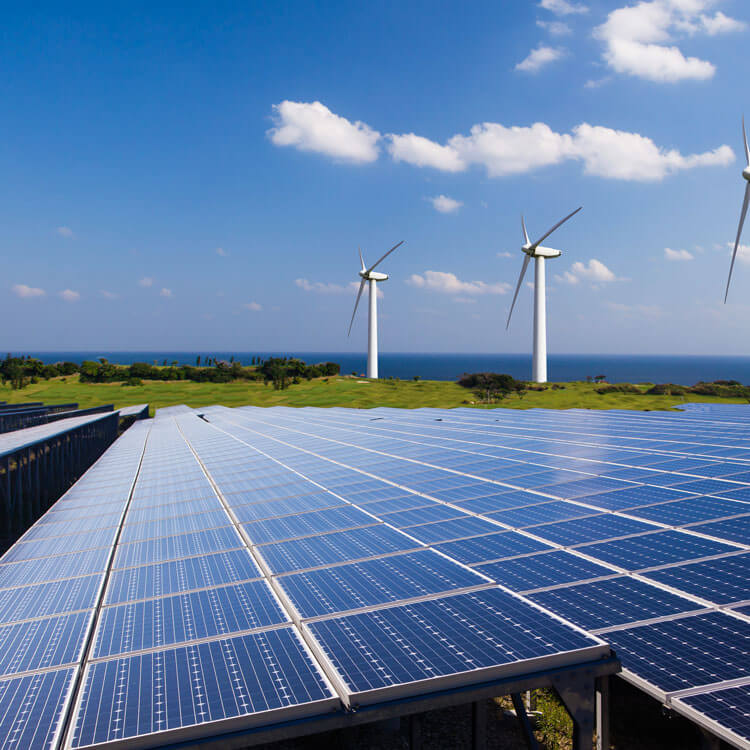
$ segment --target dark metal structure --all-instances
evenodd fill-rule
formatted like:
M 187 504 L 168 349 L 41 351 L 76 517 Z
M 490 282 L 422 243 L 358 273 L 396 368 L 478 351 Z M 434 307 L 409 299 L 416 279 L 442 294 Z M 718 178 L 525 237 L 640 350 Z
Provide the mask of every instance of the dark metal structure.
M 0 532 L 7 536 L 15 536 L 24 530 L 67 490 L 115 440 L 118 434 L 118 413 L 110 412 L 103 415 L 82 416 L 60 420 L 51 425 L 42 425 L 20 430 L 4 436 L 0 444 Z

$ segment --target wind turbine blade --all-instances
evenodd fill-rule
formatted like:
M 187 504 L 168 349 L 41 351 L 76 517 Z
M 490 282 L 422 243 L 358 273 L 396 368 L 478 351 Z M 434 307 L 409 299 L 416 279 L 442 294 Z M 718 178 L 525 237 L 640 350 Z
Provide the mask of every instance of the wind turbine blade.
M 743 131 L 743 135 L 744 143 L 747 165 L 750 166 L 750 148 L 748 148 L 748 144 L 745 126 L 744 115 L 742 119 Z
M 564 223 L 573 216 L 580 211 L 583 207 L 581 206 L 575 210 L 558 222 L 535 242 L 531 247 L 533 249 L 537 247 L 545 239 Z
M 364 271 L 366 270 L 365 262 L 364 262 L 361 250 L 361 248 L 358 248 L 360 260 L 361 262 L 361 270 Z
M 372 271 L 378 265 L 391 253 L 401 245 L 405 242 L 404 241 L 400 241 L 388 251 L 367 270 L 368 273 Z
M 359 302 L 363 292 L 364 287 L 366 282 L 365 279 L 362 279 L 359 288 L 358 294 L 356 299 L 354 308 L 348 332 L 348 337 L 350 335 L 352 327 L 355 317 Z
M 522 284 L 531 256 L 525 255 L 524 261 L 522 267 L 517 285 L 515 291 L 511 306 L 508 317 L 506 325 L 506 330 L 508 330 L 512 314 L 520 288 Z
M 524 218 L 523 215 L 521 216 L 523 235 L 525 244 L 529 244 L 529 238 L 525 224 Z
M 740 217 L 739 225 L 731 261 L 724 302 L 726 304 L 733 268 L 735 261 L 741 235 L 746 215 L 750 201 L 750 182 L 746 187 L 744 199 Z

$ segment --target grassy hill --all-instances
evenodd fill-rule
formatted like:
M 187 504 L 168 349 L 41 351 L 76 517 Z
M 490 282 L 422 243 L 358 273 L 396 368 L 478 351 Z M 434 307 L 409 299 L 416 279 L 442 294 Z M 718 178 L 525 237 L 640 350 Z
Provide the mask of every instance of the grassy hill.
M 290 406 L 345 407 L 368 408 L 379 406 L 407 408 L 430 407 L 448 408 L 462 406 L 489 407 L 479 402 L 476 395 L 452 382 L 438 381 L 372 381 L 351 377 L 332 377 L 304 381 L 283 391 L 274 391 L 271 385 L 245 381 L 219 384 L 178 381 L 145 381 L 139 386 L 124 386 L 119 383 L 96 384 L 80 383 L 76 375 L 32 384 L 19 391 L 14 391 L 8 386 L 0 386 L 0 401 L 16 402 L 41 401 L 48 403 L 78 402 L 81 408 L 111 403 L 117 407 L 147 402 L 154 408 L 184 403 L 190 406 L 221 404 L 228 406 L 252 405 L 263 406 L 283 405 Z M 745 399 L 722 398 L 688 395 L 684 397 L 625 393 L 598 394 L 596 385 L 585 383 L 560 383 L 561 388 L 542 391 L 529 391 L 522 399 L 514 394 L 491 405 L 500 408 L 573 408 L 663 410 L 685 401 L 708 403 L 748 403 Z M 644 393 L 649 386 L 638 386 Z

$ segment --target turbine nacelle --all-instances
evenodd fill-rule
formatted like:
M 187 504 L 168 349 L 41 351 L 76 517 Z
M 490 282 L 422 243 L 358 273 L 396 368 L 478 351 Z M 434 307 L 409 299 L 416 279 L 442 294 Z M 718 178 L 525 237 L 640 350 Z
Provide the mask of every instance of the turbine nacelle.
M 747 181 L 750 182 L 750 165 L 743 169 L 742 174 L 743 178 Z
M 380 272 L 364 270 L 365 271 L 359 271 L 359 276 L 364 280 L 381 282 L 386 280 L 390 277 L 388 275 Z
M 563 253 L 559 250 L 542 246 L 534 246 L 529 243 L 522 246 L 522 251 L 530 257 L 536 257 L 553 258 L 560 257 Z

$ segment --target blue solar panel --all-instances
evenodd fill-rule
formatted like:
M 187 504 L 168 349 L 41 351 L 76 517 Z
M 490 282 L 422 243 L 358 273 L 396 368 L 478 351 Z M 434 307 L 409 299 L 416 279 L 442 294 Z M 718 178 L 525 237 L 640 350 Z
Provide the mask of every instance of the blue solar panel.
M 628 514 L 649 520 L 671 525 L 682 525 L 700 522 L 710 519 L 726 517 L 749 512 L 750 505 L 739 502 L 717 497 L 704 496 L 706 497 L 695 497 L 632 510 Z
M 612 570 L 566 551 L 559 550 L 500 561 L 477 566 L 477 570 L 492 578 L 499 583 L 515 591 L 524 591 L 614 574 Z
M 746 741 L 750 741 L 750 685 L 728 688 L 692 695 L 678 700 Z
M 0 624 L 37 617 L 42 617 L 95 607 L 97 594 L 102 584 L 103 578 L 100 574 L 10 589 L 0 590 Z
M 297 497 L 266 501 L 247 505 L 230 505 L 234 514 L 240 522 L 250 522 L 297 513 L 301 513 L 335 507 L 342 507 L 343 502 L 331 494 L 325 493 L 314 495 L 306 495 Z M 228 495 L 227 500 L 232 498 Z
M 681 618 L 628 629 L 611 631 L 604 636 L 616 651 L 624 667 L 663 691 L 669 692 L 697 685 L 708 684 L 750 675 L 750 623 L 721 613 L 714 613 Z
M 0 588 L 5 588 L 62 579 L 104 571 L 110 552 L 110 547 L 84 551 L 44 558 L 40 558 L 0 565 Z
M 504 492 L 490 495 L 465 501 L 460 503 L 461 508 L 473 513 L 488 513 L 533 505 L 550 502 L 551 498 L 544 496 L 530 493 L 512 492 Z
M 195 514 L 179 515 L 169 518 L 163 518 L 144 523 L 130 524 L 123 527 L 119 540 L 120 545 L 141 540 L 176 535 L 224 526 L 232 522 L 223 509 L 219 509 Z
M 22 536 L 22 540 L 26 541 L 83 532 L 117 525 L 122 514 L 120 510 L 118 512 L 93 516 L 85 514 L 81 517 L 56 522 L 50 519 L 51 513 L 46 514 Z
M 437 545 L 436 549 L 465 564 L 474 564 L 549 549 L 549 546 L 537 540 L 513 531 L 506 531 Z
M 326 535 L 264 545 L 256 548 L 274 573 L 280 573 L 317 567 L 343 561 L 352 561 L 358 559 L 379 556 L 393 552 L 412 549 L 421 545 L 387 526 L 382 525 L 341 532 L 335 532 Z
M 6 676 L 17 673 L 66 665 L 77 662 L 80 657 L 85 635 L 92 617 L 91 611 L 87 611 L 0 626 L 0 675 Z
M 273 722 L 273 711 L 295 707 L 299 710 L 292 715 L 326 713 L 339 703 L 291 627 L 251 634 L 94 663 L 88 667 L 83 683 L 80 712 L 74 728 L 72 746 L 77 747 L 162 733 L 196 725 L 236 718 L 245 719 L 230 725 L 217 727 L 217 733 L 255 724 Z
M 286 622 L 290 619 L 283 613 L 268 584 L 264 580 L 244 583 L 105 608 L 102 613 L 95 640 L 94 658 L 103 657 L 250 630 Z
M 307 625 L 351 692 L 365 703 L 367 692 L 410 683 L 410 692 L 424 690 L 418 682 L 469 672 L 475 672 L 477 683 L 483 679 L 483 673 L 502 666 L 524 670 L 518 662 L 551 654 L 598 646 L 593 639 L 545 615 L 524 602 L 496 589 L 476 592 L 319 621 Z
M 385 558 L 278 577 L 278 581 L 301 616 L 307 618 L 433 594 L 449 591 L 453 589 L 486 584 L 486 579 L 430 550 L 391 556 Z
M 393 512 L 381 516 L 386 522 L 399 528 L 406 528 L 417 525 L 453 519 L 462 517 L 467 519 L 467 514 L 462 511 L 452 507 L 438 504 L 416 509 L 411 509 L 398 512 Z M 368 506 L 367 510 L 373 512 Z
M 484 519 L 470 516 L 446 521 L 414 526 L 404 530 L 410 535 L 427 544 L 433 544 L 445 541 L 488 534 L 500 529 L 500 527 Z
M 243 542 L 232 525 L 221 528 L 136 542 L 117 546 L 113 568 L 120 568 L 146 564 L 241 547 Z
M 700 562 L 688 563 L 646 573 L 646 577 L 719 605 L 750 600 L 750 554 L 739 554 Z
M 746 545 L 750 545 L 750 514 L 743 517 L 709 523 L 691 527 L 694 531 L 724 540 L 735 542 Z
M 56 739 L 60 732 L 63 721 L 63 711 L 67 702 L 75 670 L 71 668 L 62 669 L 0 680 L 0 736 L 4 748 L 17 748 L 25 750 L 43 750 L 56 746 Z
M 657 528 L 651 524 L 611 514 L 604 514 L 555 523 L 534 527 L 532 534 L 564 546 L 571 546 L 584 543 L 651 531 Z
M 597 512 L 584 506 L 569 502 L 561 501 L 552 501 L 530 507 L 520 508 L 493 513 L 489 515 L 492 519 L 516 528 L 525 528 L 544 523 L 575 518 L 590 515 Z
M 737 547 L 678 531 L 666 530 L 666 531 L 588 545 L 581 547 L 580 551 L 589 556 L 631 571 L 711 556 L 736 551 Z
M 593 630 L 700 609 L 702 605 L 627 576 L 603 580 L 562 587 L 529 595 L 532 600 L 570 621 L 588 630 Z
M 364 526 L 378 523 L 377 519 L 353 506 L 343 506 L 336 508 L 293 515 L 246 524 L 242 526 L 253 544 L 259 544 L 325 533 L 332 531 Z
M 113 542 L 116 534 L 116 528 L 111 527 L 103 529 L 64 536 L 25 542 L 19 541 L 8 550 L 2 558 L 2 563 L 8 563 L 61 554 L 74 551 L 80 551 L 108 546 Z
M 599 494 L 585 498 L 580 498 L 580 501 L 607 510 L 618 510 L 669 501 L 683 499 L 690 495 L 679 491 L 655 486 L 643 485 L 621 490 Z

